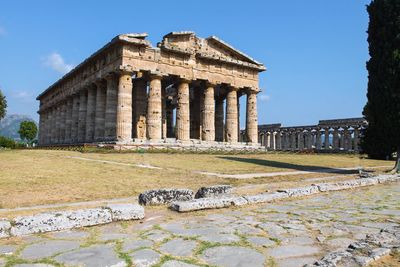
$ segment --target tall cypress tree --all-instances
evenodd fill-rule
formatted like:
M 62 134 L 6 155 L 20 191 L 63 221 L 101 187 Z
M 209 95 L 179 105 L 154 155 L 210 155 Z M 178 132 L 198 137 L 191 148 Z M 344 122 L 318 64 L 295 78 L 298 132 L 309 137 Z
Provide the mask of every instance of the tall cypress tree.
M 371 158 L 382 159 L 392 158 L 393 153 L 397 151 L 397 156 L 396 171 L 400 170 L 399 159 L 400 161 L 400 0 L 373 0 L 367 7 L 370 19 L 368 30 L 368 38 L 370 59 L 367 63 L 367 68 L 369 75 L 367 98 L 368 98 L 367 104 L 365 105 L 363 113 L 369 124 L 361 144 L 364 150 Z

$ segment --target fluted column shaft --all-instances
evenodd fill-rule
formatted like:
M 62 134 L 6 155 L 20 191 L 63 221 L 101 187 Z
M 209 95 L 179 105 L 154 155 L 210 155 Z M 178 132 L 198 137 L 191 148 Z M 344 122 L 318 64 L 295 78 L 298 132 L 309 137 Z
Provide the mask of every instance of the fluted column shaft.
M 187 81 L 181 81 L 178 87 L 178 93 L 177 100 L 178 104 L 176 114 L 177 139 L 183 141 L 188 141 L 190 138 L 190 120 L 189 116 L 190 112 L 189 101 L 190 101 L 189 96 L 189 82 Z
M 73 109 L 72 114 L 71 133 L 71 141 L 72 143 L 76 143 L 78 140 L 78 136 L 79 118 L 79 114 L 80 98 L 79 94 L 73 96 Z
M 334 128 L 333 133 L 333 149 L 335 150 L 339 149 L 339 141 L 338 128 Z
M 73 98 L 69 97 L 67 100 L 66 108 L 66 112 L 65 129 L 65 143 L 69 143 L 71 142 L 71 138 L 72 120 L 73 102 Z
M 167 130 L 167 138 L 170 138 L 175 136 L 174 133 L 174 126 L 173 107 L 171 101 L 167 101 L 166 104 L 166 112 Z
M 202 114 L 201 119 L 202 117 L 202 140 L 209 141 L 215 141 L 215 110 L 214 89 L 214 85 L 210 84 L 207 84 L 203 94 L 203 101 L 201 109 Z
M 327 129 L 325 129 L 324 134 L 324 148 L 325 150 L 330 149 L 329 133 L 329 128 Z
M 246 124 L 247 142 L 252 143 L 256 143 L 257 141 L 258 124 L 257 107 L 257 93 L 252 91 L 251 91 L 247 94 L 246 115 Z
M 354 150 L 355 152 L 359 152 L 359 135 L 360 133 L 358 128 L 354 128 Z
M 85 89 L 80 92 L 80 101 L 79 110 L 78 129 L 78 142 L 82 143 L 85 141 L 86 129 L 86 123 L 87 103 L 87 90 Z
M 237 96 L 237 89 L 232 87 L 231 86 L 227 95 L 226 110 L 226 127 L 225 125 L 226 131 L 225 136 L 226 142 L 235 143 L 238 141 L 238 117 Z
M 147 104 L 147 82 L 144 78 L 135 79 L 133 83 L 134 104 L 133 106 L 134 110 L 133 125 L 134 129 L 133 130 L 133 134 L 134 138 L 140 139 L 142 140 L 146 139 L 146 126 Z
M 105 123 L 105 128 L 104 139 L 107 141 L 116 141 L 116 132 L 117 110 L 117 97 L 118 87 L 117 80 L 114 74 L 111 74 L 106 77 L 107 86 L 106 93 L 106 100 Z
M 317 129 L 316 136 L 316 148 L 317 150 L 321 150 L 322 146 L 321 136 L 321 132 L 320 129 Z
M 95 115 L 94 136 L 94 140 L 98 142 L 100 141 L 104 141 L 105 137 L 105 125 L 106 103 L 106 85 L 104 81 L 101 80 L 96 82 L 95 87 L 96 85 L 96 98 Z
M 121 72 L 119 75 L 118 82 L 117 105 L 116 131 L 117 141 L 124 143 L 132 141 L 132 80 L 131 73 L 127 72 Z
M 224 100 L 222 99 L 217 99 L 215 102 L 215 140 L 220 142 L 224 141 Z
M 162 138 L 162 97 L 161 76 L 151 76 L 149 88 L 148 98 L 147 113 L 147 135 L 149 139 L 158 140 Z
M 282 150 L 282 141 L 281 132 L 278 131 L 275 136 L 276 140 L 275 138 L 276 142 L 276 150 Z
M 87 103 L 86 124 L 85 142 L 92 142 L 94 141 L 95 125 L 96 105 L 96 88 L 93 84 L 88 88 Z

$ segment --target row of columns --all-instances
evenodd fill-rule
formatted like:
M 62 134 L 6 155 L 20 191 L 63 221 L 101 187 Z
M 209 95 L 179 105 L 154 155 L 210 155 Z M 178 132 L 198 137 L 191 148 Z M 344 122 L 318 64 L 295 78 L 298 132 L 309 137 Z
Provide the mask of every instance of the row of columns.
M 132 80 L 132 73 L 126 72 L 121 72 L 117 74 L 110 74 L 103 79 L 87 86 L 74 95 L 48 109 L 40 114 L 40 123 L 39 140 L 41 144 L 63 144 L 101 142 L 113 142 L 128 143 L 135 139 L 161 140 L 171 136 L 174 130 L 173 109 L 176 107 L 176 114 L 175 136 L 178 141 L 189 141 L 191 137 L 191 114 L 192 107 L 190 100 L 190 80 L 180 79 L 177 85 L 176 106 L 172 105 L 171 101 L 166 101 L 165 92 L 162 87 L 162 76 L 155 74 L 149 75 L 149 83 L 143 76 Z M 194 103 L 199 104 L 199 111 L 195 114 L 199 119 L 199 131 L 198 139 L 206 141 L 225 141 L 231 143 L 238 143 L 239 130 L 238 99 L 238 89 L 234 87 L 229 87 L 226 97 L 226 113 L 224 122 L 224 98 L 215 98 L 215 85 L 207 82 L 202 90 L 202 96 L 198 99 L 194 99 Z M 248 143 L 257 143 L 258 136 L 257 129 L 257 103 L 255 91 L 247 91 L 246 124 Z
M 341 131 L 338 127 L 332 128 L 303 131 L 284 131 L 280 130 L 276 131 L 271 131 L 260 133 L 259 140 L 260 144 L 271 150 L 303 150 L 308 149 L 344 151 L 359 151 L 360 130 L 358 126 L 351 129 L 348 127 L 344 127 Z

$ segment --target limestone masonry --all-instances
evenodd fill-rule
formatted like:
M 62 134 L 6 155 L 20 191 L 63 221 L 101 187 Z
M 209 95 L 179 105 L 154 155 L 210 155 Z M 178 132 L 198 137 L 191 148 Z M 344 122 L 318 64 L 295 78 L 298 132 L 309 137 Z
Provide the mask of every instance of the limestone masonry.
M 39 113 L 40 117 L 39 145 L 50 145 L 97 143 L 125 144 L 162 143 L 184 144 L 193 139 L 206 144 L 238 144 L 240 132 L 239 123 L 239 97 L 247 95 L 246 115 L 246 143 L 255 146 L 258 142 L 257 105 L 257 94 L 259 90 L 258 73 L 267 70 L 263 65 L 214 36 L 203 39 L 196 36 L 194 32 L 171 32 L 163 37 L 162 41 L 155 48 L 146 40 L 147 34 L 123 34 L 117 36 L 38 96 L 40 103 Z

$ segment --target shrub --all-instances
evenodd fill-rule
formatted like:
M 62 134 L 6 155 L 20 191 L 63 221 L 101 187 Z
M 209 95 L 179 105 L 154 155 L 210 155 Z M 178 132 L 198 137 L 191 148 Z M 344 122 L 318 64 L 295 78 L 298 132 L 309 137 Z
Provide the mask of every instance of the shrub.
M 17 147 L 19 145 L 12 139 L 7 137 L 1 136 L 0 137 L 0 147 L 5 148 L 12 148 L 12 149 Z

